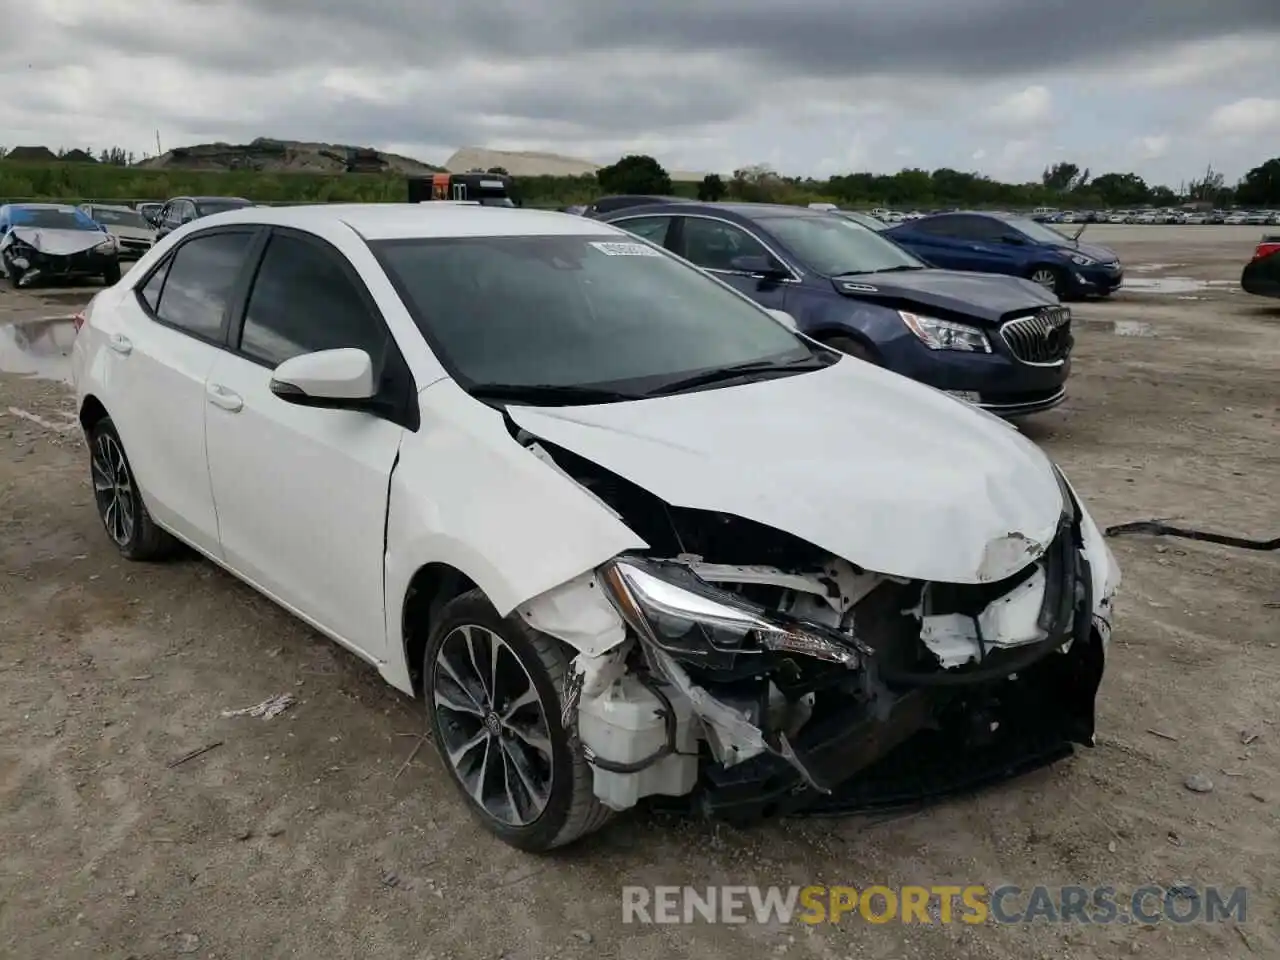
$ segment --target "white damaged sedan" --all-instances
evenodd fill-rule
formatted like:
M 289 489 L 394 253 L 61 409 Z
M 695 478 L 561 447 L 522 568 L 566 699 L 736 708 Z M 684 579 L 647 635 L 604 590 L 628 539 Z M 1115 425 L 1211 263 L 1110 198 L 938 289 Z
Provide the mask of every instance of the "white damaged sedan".
M 1009 425 L 932 389 L 816 344 L 707 273 L 610 225 L 562 214 L 436 203 L 243 209 L 202 219 L 169 235 L 80 316 L 72 363 L 97 508 L 107 533 L 127 559 L 150 560 L 186 543 L 375 666 L 389 683 L 424 702 L 442 767 L 478 820 L 506 842 L 531 851 L 563 846 L 648 797 L 740 822 L 791 812 L 865 809 L 927 799 L 1050 762 L 1090 742 L 1120 572 L 1074 490 L 1044 454 Z

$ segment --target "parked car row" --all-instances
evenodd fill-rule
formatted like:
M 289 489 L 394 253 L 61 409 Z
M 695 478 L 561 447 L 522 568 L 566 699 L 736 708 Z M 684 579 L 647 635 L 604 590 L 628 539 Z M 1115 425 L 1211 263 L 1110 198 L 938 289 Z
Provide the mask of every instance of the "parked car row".
M 601 218 L 699 265 L 767 309 L 782 310 L 794 317 L 801 332 L 842 352 L 879 365 L 1009 417 L 1048 409 L 1063 401 L 1072 345 L 1071 315 L 1047 285 L 1013 276 L 992 276 L 937 267 L 973 268 L 916 255 L 898 233 L 915 227 L 926 237 L 932 217 L 878 232 L 856 224 L 840 213 L 769 204 L 701 204 L 682 202 L 629 207 Z
M 1051 211 L 1042 208 L 1034 212 L 1033 219 L 1043 223 L 1064 224 L 1086 224 L 1099 223 L 1122 224 L 1266 225 L 1280 225 L 1280 211 L 1270 210 L 1247 211 L 1160 209 L 1121 210 L 1103 211 Z
M 0 269 L 13 287 L 29 286 L 42 280 L 101 279 L 110 286 L 121 278 L 121 263 L 140 259 L 161 238 L 196 219 L 225 211 L 254 205 L 241 197 L 176 197 L 164 203 L 142 203 L 136 208 L 111 203 L 85 203 L 78 206 L 46 203 L 23 203 L 0 206 Z
M 422 702 L 443 773 L 481 825 L 513 846 L 538 851 L 566 845 L 651 797 L 738 822 L 836 804 L 846 809 L 925 800 L 1054 762 L 1094 738 L 1096 697 L 1106 660 L 1120 570 L 1064 473 L 1010 424 L 886 368 L 893 364 L 966 391 L 1000 386 L 984 403 L 1052 401 L 1067 373 L 1070 315 L 1046 286 L 1026 279 L 934 269 L 883 234 L 829 212 L 760 205 L 646 204 L 596 218 L 445 202 L 238 209 L 193 220 L 164 235 L 121 282 L 97 294 L 78 320 L 71 365 L 96 509 L 108 538 L 127 560 L 159 559 L 184 542 L 370 663 L 393 686 Z

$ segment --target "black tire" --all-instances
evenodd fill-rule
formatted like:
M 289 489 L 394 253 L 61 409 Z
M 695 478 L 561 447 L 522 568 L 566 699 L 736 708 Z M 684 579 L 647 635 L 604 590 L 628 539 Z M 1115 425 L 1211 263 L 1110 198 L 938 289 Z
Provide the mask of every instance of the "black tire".
M 103 418 L 89 428 L 88 437 L 91 464 L 90 476 L 96 506 L 105 530 L 124 558 L 134 561 L 156 560 L 172 555 L 178 546 L 178 541 L 156 524 L 150 516 L 138 488 L 122 442 L 110 418 Z
M 878 361 L 867 346 L 854 338 L 843 336 L 830 336 L 821 341 L 826 345 L 848 355 L 876 365 L 880 365 Z
M 12 289 L 19 289 L 23 271 L 11 264 L 6 263 L 5 268 L 6 278 L 9 285 Z
M 104 270 L 103 275 L 104 283 L 108 286 L 112 286 L 119 282 L 122 276 L 122 271 L 119 262 L 115 261 L 107 266 Z
M 1028 274 L 1028 278 L 1046 288 L 1061 300 L 1065 286 L 1065 277 L 1062 270 L 1053 266 L 1041 264 L 1032 267 Z M 1046 281 L 1038 278 L 1047 277 L 1052 279 Z
M 436 747 L 450 777 L 471 814 L 489 831 L 509 845 L 528 852 L 541 853 L 565 846 L 601 828 L 614 813 L 598 801 L 593 793 L 593 773 L 576 739 L 571 740 L 561 723 L 562 692 L 571 668 L 566 648 L 558 640 L 534 630 L 516 613 L 501 618 L 481 590 L 474 589 L 446 603 L 432 626 L 425 648 L 422 675 L 424 679 L 424 699 Z M 445 731 L 445 724 L 452 724 L 453 712 L 434 703 L 438 669 L 447 677 L 440 655 L 446 639 L 464 627 L 476 627 L 497 634 L 519 661 L 539 696 L 551 748 L 551 786 L 543 810 L 528 824 L 515 825 L 500 820 L 470 795 L 446 748 L 446 732 L 456 738 L 456 731 Z

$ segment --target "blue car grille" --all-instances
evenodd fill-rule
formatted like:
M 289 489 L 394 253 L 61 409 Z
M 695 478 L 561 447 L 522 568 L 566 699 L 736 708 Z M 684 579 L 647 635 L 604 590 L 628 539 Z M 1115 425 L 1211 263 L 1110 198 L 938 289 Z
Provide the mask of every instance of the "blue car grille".
M 1015 318 L 1004 323 L 1000 328 L 1001 335 L 1009 350 L 1016 359 L 1028 364 L 1055 365 L 1065 361 L 1073 345 L 1070 310 L 1063 307 L 1047 307 L 1031 315 Z

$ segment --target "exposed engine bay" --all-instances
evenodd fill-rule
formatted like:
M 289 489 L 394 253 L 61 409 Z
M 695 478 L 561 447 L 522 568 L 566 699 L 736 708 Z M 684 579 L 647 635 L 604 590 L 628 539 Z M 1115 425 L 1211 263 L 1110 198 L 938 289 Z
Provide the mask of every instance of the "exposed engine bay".
M 955 584 L 920 581 L 870 572 L 785 532 L 733 515 L 675 507 L 581 456 L 520 431 L 516 438 L 535 455 L 583 487 L 651 546 L 647 552 L 622 555 L 592 573 L 520 606 L 530 625 L 591 651 L 578 656 L 564 696 L 563 723 L 578 739 L 594 771 L 595 793 L 604 804 L 621 811 L 646 797 L 674 797 L 704 813 L 744 821 L 772 814 L 867 809 L 916 802 L 1055 761 L 1094 738 L 1094 705 L 1111 625 L 1096 600 L 1075 497 L 1062 480 L 1064 509 L 1056 535 L 1046 549 L 1011 576 L 995 583 Z M 583 644 L 583 631 L 609 632 L 608 643 Z

